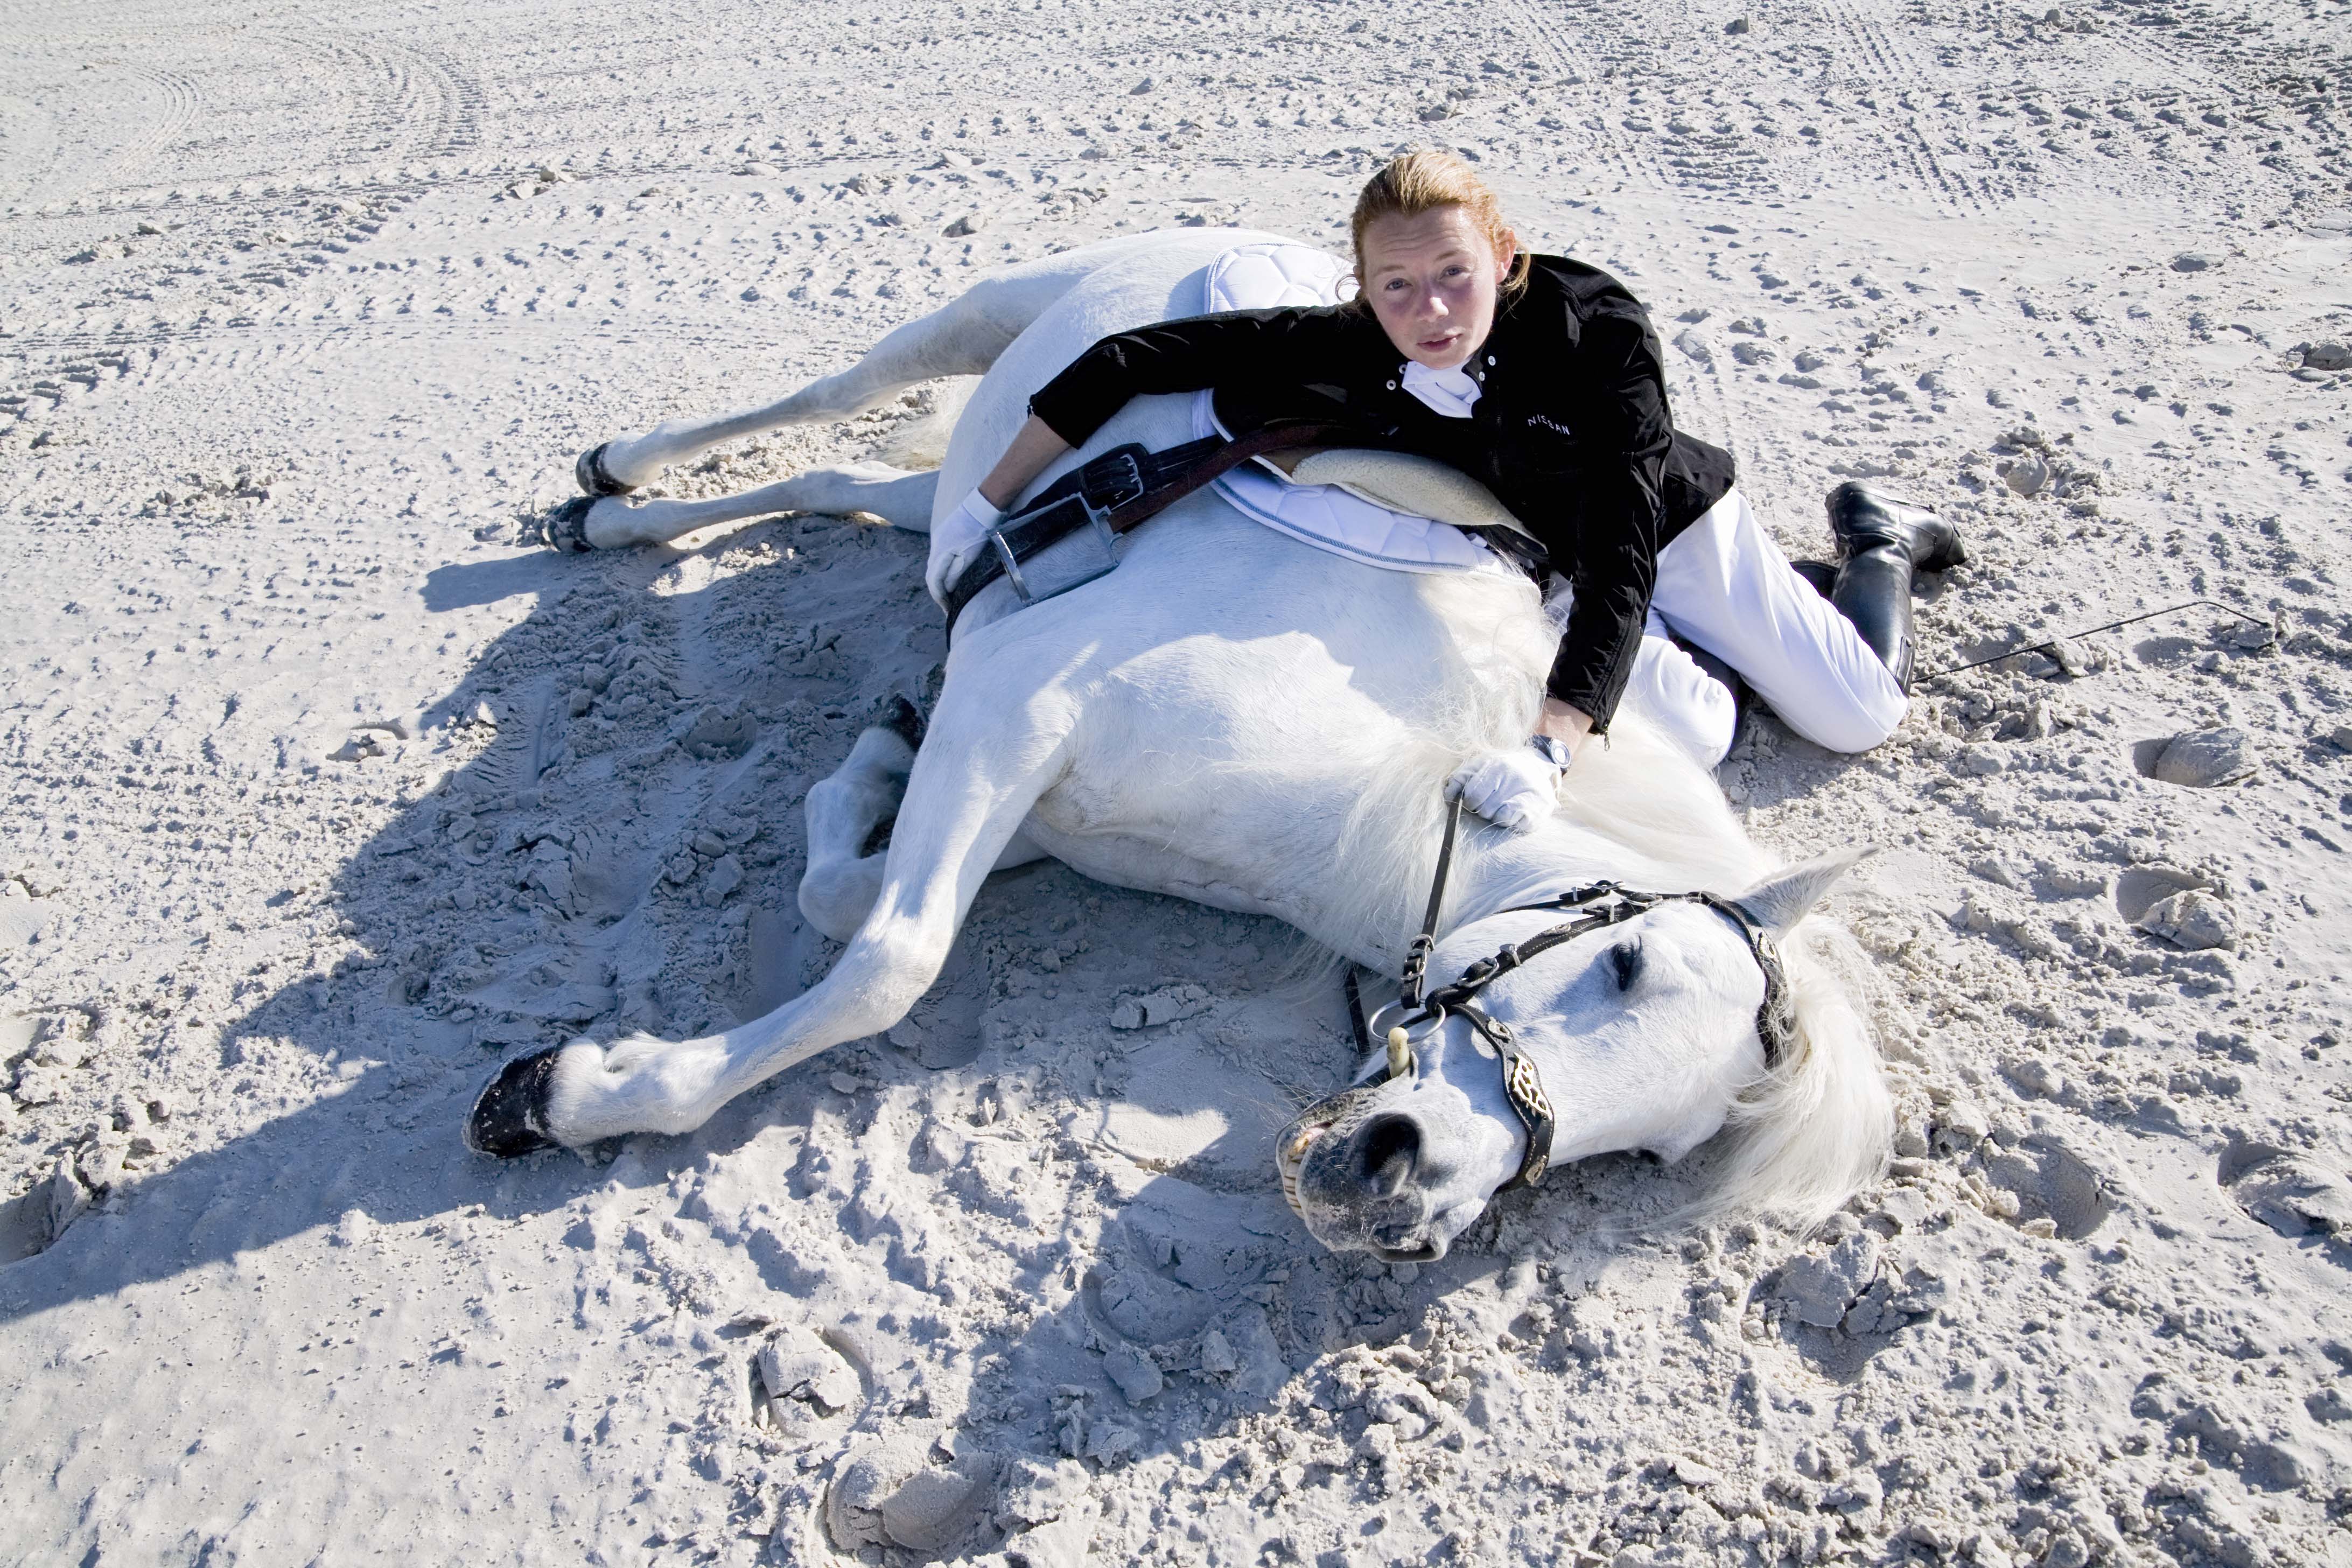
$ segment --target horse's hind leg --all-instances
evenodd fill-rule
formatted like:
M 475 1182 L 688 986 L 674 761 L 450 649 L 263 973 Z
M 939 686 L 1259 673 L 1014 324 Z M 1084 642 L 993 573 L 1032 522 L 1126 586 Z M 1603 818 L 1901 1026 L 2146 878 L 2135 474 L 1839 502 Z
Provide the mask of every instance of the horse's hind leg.
M 916 755 L 875 902 L 832 971 L 808 992 L 761 1018 L 713 1037 L 672 1044 L 639 1035 L 605 1047 L 585 1040 L 509 1061 L 478 1099 L 465 1131 L 469 1145 L 484 1152 L 510 1156 L 555 1142 L 572 1146 L 635 1131 L 683 1132 L 700 1125 L 726 1101 L 781 1070 L 836 1043 L 877 1034 L 898 1021 L 936 980 L 977 890 L 1014 837 L 1037 799 L 1059 774 L 1076 708 L 1047 691 L 1011 689 L 1009 681 L 961 704 L 945 702 L 932 722 L 933 746 Z
M 904 697 L 895 697 L 873 726 L 863 731 L 839 770 L 811 788 L 804 802 L 809 858 L 797 892 L 800 908 L 813 927 L 836 941 L 847 942 L 871 912 L 881 890 L 887 855 L 867 851 L 879 829 L 895 819 L 920 740 L 920 717 Z M 1045 852 L 1017 831 L 995 860 L 992 869 L 1005 869 L 1041 858 Z
M 900 696 L 877 723 L 861 733 L 839 770 L 809 789 L 804 804 L 808 848 L 807 865 L 799 887 L 798 900 L 805 919 L 825 936 L 846 942 L 868 916 L 881 889 L 886 855 L 866 851 L 877 831 L 896 817 L 920 738 L 919 717 L 911 704 Z
M 788 512 L 873 513 L 899 528 L 928 533 L 938 478 L 936 471 L 908 472 L 881 462 L 868 461 L 805 472 L 738 495 L 698 500 L 660 499 L 635 504 L 618 497 L 578 498 L 563 502 L 549 519 L 551 531 L 577 531 L 582 542 L 595 550 L 667 542 L 705 527 Z
M 910 385 L 939 377 L 983 374 L 1021 331 L 1103 259 L 1104 247 L 1091 247 L 1017 265 L 982 279 L 948 306 L 893 329 L 856 363 L 762 407 L 710 418 L 667 420 L 641 435 L 614 439 L 582 455 L 574 469 L 582 489 L 591 495 L 615 495 L 651 482 L 667 466 L 691 458 L 715 445 L 792 425 L 841 419 L 875 405 Z

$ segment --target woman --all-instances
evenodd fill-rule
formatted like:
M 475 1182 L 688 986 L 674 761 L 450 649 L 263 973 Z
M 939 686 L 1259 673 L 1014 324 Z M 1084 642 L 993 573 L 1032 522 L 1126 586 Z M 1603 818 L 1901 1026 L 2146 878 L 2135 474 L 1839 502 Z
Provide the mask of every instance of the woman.
M 929 582 L 935 597 L 965 568 L 1008 507 L 1051 461 L 1089 437 L 1133 395 L 1215 389 L 1219 421 L 1235 437 L 1274 419 L 1337 420 L 1360 428 L 1364 443 L 1446 461 L 1484 482 L 1540 542 L 1573 595 L 1531 748 L 1467 771 L 1451 786 L 1490 821 L 1522 827 L 1550 808 L 1559 775 L 1591 734 L 1604 733 L 1632 673 L 1644 628 L 1677 637 L 1732 668 L 1797 731 L 1832 750 L 1859 752 L 1883 742 L 1902 719 L 1911 667 L 1910 578 L 1966 559 L 1955 528 L 1929 514 L 1847 483 L 1831 493 L 1828 510 L 1842 556 L 1826 595 L 1784 558 L 1736 489 L 1731 454 L 1675 430 L 1668 409 L 1658 340 L 1642 306 L 1612 277 L 1576 260 L 1522 252 L 1492 195 L 1458 156 L 1420 151 L 1393 159 L 1365 185 L 1351 220 L 1359 296 L 1343 306 L 1237 311 L 1161 323 L 1102 339 L 1034 396 L 1028 420 L 994 468 L 935 531 Z

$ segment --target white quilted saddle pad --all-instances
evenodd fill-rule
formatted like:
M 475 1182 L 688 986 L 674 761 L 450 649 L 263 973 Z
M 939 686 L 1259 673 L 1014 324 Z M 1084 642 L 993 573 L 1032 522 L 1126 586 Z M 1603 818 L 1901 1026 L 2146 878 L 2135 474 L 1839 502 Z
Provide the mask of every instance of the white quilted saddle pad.
M 1512 523 L 1489 493 L 1470 479 L 1419 459 L 1387 454 L 1321 453 L 1298 465 L 1298 479 L 1318 477 L 1318 469 L 1346 482 L 1298 483 L 1270 464 L 1244 465 L 1213 481 L 1228 502 L 1256 521 L 1305 542 L 1378 568 L 1423 573 L 1509 569 L 1480 540 L 1450 524 L 1381 504 L 1362 492 L 1375 483 L 1391 494 L 1427 495 L 1466 521 Z M 1203 311 L 1335 304 L 1349 267 L 1341 259 L 1301 244 L 1265 242 L 1223 251 L 1207 268 Z M 1192 421 L 1195 436 L 1227 435 L 1216 423 L 1210 392 L 1196 394 Z M 1445 482 L 1413 484 L 1415 468 L 1440 470 Z M 1396 469 L 1385 483 L 1375 470 Z

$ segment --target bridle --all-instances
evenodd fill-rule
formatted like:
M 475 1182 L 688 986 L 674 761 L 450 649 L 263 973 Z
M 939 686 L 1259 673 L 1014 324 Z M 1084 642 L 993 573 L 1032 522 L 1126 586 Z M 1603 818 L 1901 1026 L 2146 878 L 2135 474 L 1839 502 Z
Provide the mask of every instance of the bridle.
M 1514 1030 L 1478 1005 L 1476 998 L 1487 985 L 1547 951 L 1673 902 L 1698 903 L 1725 916 L 1739 930 L 1766 982 L 1755 1023 L 1768 1071 L 1780 1063 L 1794 1032 L 1793 1013 L 1782 963 L 1770 935 L 1744 906 L 1704 889 L 1664 894 L 1626 889 L 1612 880 L 1598 882 L 1495 913 L 1547 910 L 1574 911 L 1575 918 L 1471 963 L 1452 984 L 1423 993 L 1427 964 L 1433 950 L 1462 811 L 1458 797 L 1450 803 L 1435 878 L 1420 934 L 1412 941 L 1402 965 L 1399 998 L 1364 1020 L 1365 1044 L 1384 1039 L 1389 1080 L 1415 1074 L 1419 1063 L 1412 1046 L 1441 1028 L 1449 1014 L 1461 1016 L 1496 1053 L 1506 1097 L 1528 1133 L 1528 1151 L 1517 1173 L 1496 1191 L 1536 1185 L 1548 1171 L 1556 1117 L 1533 1059 L 1518 1048 Z M 1352 970 L 1349 977 L 1351 1012 L 1360 1019 Z

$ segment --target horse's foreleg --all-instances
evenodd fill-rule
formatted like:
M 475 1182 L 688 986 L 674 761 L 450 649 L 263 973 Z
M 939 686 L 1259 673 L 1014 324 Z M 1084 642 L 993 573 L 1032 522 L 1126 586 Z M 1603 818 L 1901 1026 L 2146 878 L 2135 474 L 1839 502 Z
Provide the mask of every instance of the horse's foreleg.
M 467 1128 L 467 1142 L 486 1153 L 516 1154 L 555 1142 L 572 1146 L 635 1131 L 683 1132 L 698 1126 L 732 1097 L 832 1045 L 876 1034 L 898 1021 L 937 977 L 974 895 L 1060 767 L 1060 748 L 1068 730 L 1066 705 L 1036 696 L 934 721 L 936 742 L 915 758 L 876 901 L 832 972 L 807 993 L 756 1021 L 709 1037 L 672 1044 L 640 1036 L 604 1047 L 584 1040 L 510 1062 L 478 1099 Z
M 698 500 L 659 499 L 635 504 L 616 497 L 566 501 L 563 507 L 583 509 L 584 516 L 576 523 L 586 544 L 597 549 L 666 542 L 703 528 L 787 512 L 874 513 L 899 528 L 928 533 L 938 478 L 936 471 L 908 472 L 877 461 L 811 470 L 738 495 Z

